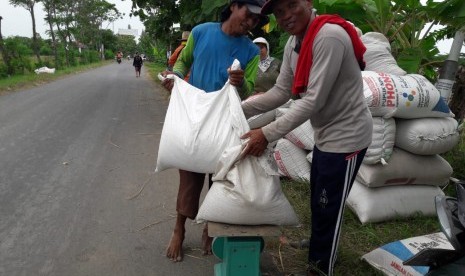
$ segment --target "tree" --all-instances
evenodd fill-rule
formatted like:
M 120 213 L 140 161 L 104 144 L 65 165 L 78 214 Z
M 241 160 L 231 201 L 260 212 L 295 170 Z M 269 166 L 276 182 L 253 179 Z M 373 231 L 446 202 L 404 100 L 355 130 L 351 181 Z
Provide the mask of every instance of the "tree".
M 6 73 L 9 75 L 13 74 L 13 69 L 10 62 L 10 58 L 6 50 L 4 45 L 4 41 L 1 30 L 1 22 L 3 18 L 4 17 L 0 16 L 0 50 L 2 54 L 3 62 L 5 63 L 6 67 Z
M 36 26 L 34 10 L 34 7 L 37 1 L 35 0 L 10 0 L 10 4 L 11 4 L 16 7 L 19 6 L 25 8 L 30 13 L 32 21 L 33 37 L 32 35 L 33 41 L 33 49 L 39 63 L 41 63 L 41 59 L 40 57 L 38 41 L 37 37 Z

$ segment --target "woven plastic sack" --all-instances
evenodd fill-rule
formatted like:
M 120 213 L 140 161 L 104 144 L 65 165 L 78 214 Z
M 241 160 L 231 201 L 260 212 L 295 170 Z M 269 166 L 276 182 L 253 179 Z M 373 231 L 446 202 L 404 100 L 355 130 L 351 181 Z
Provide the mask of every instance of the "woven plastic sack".
M 436 214 L 434 201 L 435 195 L 445 195 L 438 186 L 418 185 L 410 185 L 396 186 L 369 188 L 355 180 L 353 186 L 350 192 L 346 203 L 351 210 L 356 214 L 362 224 L 369 223 L 390 221 L 395 219 L 412 217 L 420 213 L 425 216 L 433 216 Z
M 362 256 L 362 259 L 386 275 L 392 276 L 401 275 L 418 276 L 427 275 L 430 269 L 429 266 L 413 266 L 403 265 L 403 261 L 407 260 L 422 250 L 429 248 L 449 250 L 453 250 L 453 247 L 446 236 L 441 232 L 420 236 L 414 237 L 392 242 L 375 249 L 372 251 Z M 458 274 L 445 274 L 439 273 L 438 275 L 460 275 Z
M 284 176 L 289 177 L 296 180 L 310 181 L 310 164 L 307 158 L 308 151 L 300 148 L 290 141 L 284 138 L 281 139 L 279 139 L 275 147 L 273 155 L 277 165 L 279 173 Z
M 365 71 L 372 71 L 388 73 L 397 75 L 401 76 L 406 75 L 406 71 L 399 67 L 396 61 L 391 53 L 391 49 L 390 44 L 388 40 L 382 33 L 376 32 L 367 32 L 360 37 L 362 41 L 366 47 L 366 51 L 364 54 L 364 59 L 366 64 Z
M 423 76 L 416 74 L 410 74 L 403 76 L 399 76 L 380 72 L 366 71 L 362 71 L 363 84 L 365 100 L 368 105 L 373 117 L 381 117 L 388 118 L 392 117 L 409 119 L 431 117 L 454 117 L 454 115 L 444 101 L 436 87 Z
M 404 119 L 397 119 L 396 122 L 398 131 L 395 138 L 395 145 L 400 148 L 415 154 L 424 155 L 442 154 L 452 149 L 456 145 L 458 144 L 460 137 L 458 122 L 453 118 L 445 117 L 447 118 L 434 118 Z
M 368 148 L 363 161 L 364 164 L 387 164 L 392 154 L 395 141 L 396 130 L 396 126 L 395 119 L 393 118 L 384 119 L 383 117 L 373 117 L 373 128 L 372 143 Z
M 249 127 L 242 111 L 239 97 L 235 88 L 227 82 L 221 90 L 209 93 L 195 87 L 174 75 L 169 76 L 174 79 L 174 86 L 172 90 L 170 102 L 167 111 L 161 137 L 158 154 L 156 172 L 171 168 L 176 168 L 201 173 L 214 173 L 219 159 L 223 151 L 233 145 L 240 144 L 240 137 Z
M 362 184 L 368 187 L 378 187 L 398 185 L 426 185 L 443 186 L 447 184 L 454 171 L 447 161 L 439 155 L 419 155 L 413 154 L 398 148 L 394 147 L 391 157 L 387 165 L 376 164 L 374 165 L 362 164 L 357 174 L 356 179 Z
M 282 191 L 279 176 L 269 150 L 259 157 L 249 156 L 241 160 L 242 145 L 237 145 L 226 150 L 223 154 L 218 164 L 217 173 L 212 177 L 213 183 L 200 207 L 196 220 L 197 222 L 210 221 L 232 224 L 253 225 L 260 225 L 264 224 L 275 225 L 298 225 L 298 220 L 294 210 Z

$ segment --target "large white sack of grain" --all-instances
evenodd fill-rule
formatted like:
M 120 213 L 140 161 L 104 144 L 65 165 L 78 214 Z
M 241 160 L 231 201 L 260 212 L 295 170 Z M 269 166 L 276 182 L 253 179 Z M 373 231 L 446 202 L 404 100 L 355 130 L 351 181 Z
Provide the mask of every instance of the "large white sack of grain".
M 408 74 L 401 68 L 400 68 L 391 53 L 391 48 L 390 44 L 388 40 L 382 33 L 376 32 L 367 32 L 360 37 L 362 41 L 366 47 L 366 51 L 364 54 L 364 58 L 366 65 L 365 70 L 370 71 L 381 72 L 393 74 L 401 76 Z
M 397 131 L 395 139 L 395 145 L 399 148 L 415 154 L 424 155 L 442 154 L 452 149 L 460 141 L 460 135 L 458 123 L 454 118 L 446 117 L 444 118 L 430 118 L 408 119 L 396 119 L 397 127 Z
M 314 135 L 314 131 L 312 126 L 310 122 L 310 120 L 308 120 L 284 136 L 284 138 L 285 138 L 300 148 L 307 150 L 313 150 L 314 144 L 315 146 Z
M 361 165 L 356 178 L 360 183 L 368 187 L 379 187 L 397 185 L 426 185 L 443 186 L 447 184 L 454 171 L 447 161 L 439 155 L 419 155 L 413 154 L 398 148 L 394 147 L 391 157 L 387 165 L 377 164 L 373 165 L 363 164 Z
M 241 159 L 242 144 L 225 150 L 219 161 L 216 174 L 211 178 L 214 181 L 199 209 L 196 221 L 200 222 L 205 221 L 210 221 L 233 224 L 254 225 L 268 224 L 273 225 L 298 225 L 298 220 L 294 210 L 285 196 L 281 189 L 281 184 L 271 152 L 267 150 L 262 156 L 258 157 L 251 156 Z
M 369 164 L 379 164 L 377 163 L 385 164 L 388 162 L 392 154 L 393 150 L 396 132 L 396 124 L 394 118 L 390 118 L 386 119 L 382 117 L 373 117 L 373 128 L 372 143 L 368 148 L 365 156 L 362 163 Z
M 247 119 L 250 129 L 260 128 L 267 125 L 268 124 L 275 120 L 276 118 L 277 109 L 273 109 L 273 110 L 268 111 L 251 117 Z M 288 108 L 293 100 L 289 100 L 288 102 L 284 104 L 280 107 L 278 108 Z M 259 95 L 254 95 L 250 97 L 243 101 L 245 102 L 249 100 L 260 96 L 262 94 L 257 94 Z
M 313 150 L 314 144 L 315 144 L 314 137 L 314 131 L 309 119 L 283 137 L 295 144 L 297 146 L 303 149 L 308 150 Z M 287 113 L 289 109 L 294 103 L 294 101 L 290 100 L 287 105 L 282 106 L 276 110 L 276 118 L 280 117 Z
M 453 250 L 454 248 L 442 232 L 435 233 L 414 237 L 392 242 L 375 249 L 372 251 L 362 256 L 362 259 L 386 275 L 393 276 L 401 275 L 418 276 L 427 275 L 430 269 L 430 266 L 412 266 L 404 265 L 403 262 L 409 259 L 422 250 L 429 248 L 449 250 Z M 446 274 L 437 274 L 441 276 Z
M 202 173 L 214 173 L 219 159 L 224 150 L 234 145 L 241 144 L 240 136 L 250 129 L 242 110 L 240 101 L 235 87 L 227 82 L 221 90 L 209 93 L 195 87 L 174 75 L 169 76 L 174 79 L 174 85 L 166 115 L 161 137 L 158 153 L 156 172 L 171 168 L 175 168 Z
M 289 177 L 296 180 L 301 180 L 310 181 L 310 164 L 307 159 L 308 151 L 300 148 L 290 141 L 284 138 L 279 139 L 274 149 L 273 155 L 277 165 L 279 173 L 284 176 Z
M 429 117 L 453 117 L 454 115 L 442 98 L 436 87 L 423 76 L 415 74 L 410 74 L 403 76 L 399 76 L 382 72 L 362 71 L 363 82 L 365 99 L 369 107 L 370 111 L 374 117 L 383 117 L 387 118 L 392 117 L 409 119 Z
M 362 224 L 387 221 L 399 218 L 408 218 L 420 213 L 426 216 L 435 216 L 435 210 L 434 197 L 437 195 L 444 195 L 443 191 L 438 186 L 422 185 L 412 185 L 394 186 L 371 188 L 364 185 L 355 180 L 346 202 L 347 206 L 356 214 Z

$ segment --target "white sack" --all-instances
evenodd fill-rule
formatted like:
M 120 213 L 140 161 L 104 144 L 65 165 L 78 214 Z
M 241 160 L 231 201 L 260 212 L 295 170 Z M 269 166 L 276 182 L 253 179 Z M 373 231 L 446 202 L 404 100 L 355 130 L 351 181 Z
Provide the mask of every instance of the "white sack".
M 361 39 L 364 44 L 366 48 L 366 52 L 364 54 L 364 59 L 366 64 L 365 71 L 371 71 L 382 72 L 402 76 L 408 74 L 401 68 L 400 68 L 391 53 L 391 48 L 390 44 L 388 40 L 382 33 L 376 32 L 367 32 L 361 36 Z
M 417 276 L 426 275 L 429 271 L 429 266 L 413 266 L 403 265 L 403 261 L 407 260 L 419 252 L 423 249 L 430 248 L 450 250 L 454 250 L 452 246 L 445 235 L 441 232 L 409 238 L 389 243 L 370 252 L 362 256 L 363 261 L 364 260 L 377 269 L 387 275 L 406 275 Z
M 439 91 L 425 77 L 415 74 L 410 74 L 403 76 L 398 76 L 380 72 L 366 71 L 362 71 L 365 101 L 368 105 L 373 117 L 383 117 L 387 118 L 392 117 L 408 119 L 430 117 L 453 117 L 454 115 L 442 98 Z
M 300 148 L 287 139 L 283 138 L 278 140 L 274 150 L 273 156 L 277 164 L 279 173 L 284 176 L 289 177 L 296 180 L 301 180 L 310 181 L 310 164 L 307 159 L 308 152 L 304 149 Z
M 292 101 L 293 100 L 289 100 L 288 102 L 284 104 L 280 107 L 251 117 L 247 119 L 248 123 L 249 123 L 250 129 L 260 128 L 267 125 L 273 121 L 277 118 L 278 109 L 288 109 Z M 250 99 L 260 96 L 261 95 L 254 95 L 244 100 L 246 101 Z
M 310 122 L 310 120 L 308 120 L 284 136 L 284 138 L 285 138 L 290 141 L 298 147 L 307 150 L 313 150 L 314 144 L 315 146 L 314 135 L 314 131 L 312 126 Z
M 42 67 L 34 70 L 36 74 L 46 73 L 50 74 L 54 74 L 56 69 L 54 68 L 49 68 L 45 66 L 46 67 Z
M 214 173 L 219 159 L 223 151 L 233 145 L 240 144 L 240 136 L 250 129 L 244 116 L 236 89 L 228 81 L 220 91 L 208 93 L 193 86 L 174 75 L 169 76 L 174 79 L 174 85 L 163 128 L 159 148 L 156 172 L 162 171 L 169 168 L 175 168 L 202 173 Z
M 420 213 L 426 216 L 434 216 L 436 213 L 434 199 L 435 195 L 444 195 L 443 191 L 438 186 L 420 185 L 411 185 L 395 186 L 371 188 L 361 184 L 355 180 L 346 202 L 347 206 L 356 214 L 362 224 L 368 223 L 389 221 L 390 220 L 400 218 L 408 218 Z
M 406 119 L 397 119 L 397 132 L 395 140 L 395 143 L 397 147 L 415 154 L 424 155 L 442 154 L 452 149 L 460 141 L 460 134 L 457 121 L 453 118 L 448 117 L 444 118 L 432 118 Z
M 447 184 L 454 170 L 445 159 L 438 155 L 419 155 L 413 154 L 398 148 L 394 146 L 393 152 L 388 164 L 384 166 L 380 164 L 372 165 L 362 164 L 357 174 L 356 179 L 362 184 L 368 187 L 377 187 L 397 185 L 415 185 L 413 184 L 428 185 L 443 186 Z
M 302 124 L 294 129 L 283 137 L 285 138 L 293 143 L 300 148 L 308 150 L 313 150 L 314 144 L 315 144 L 314 137 L 314 131 L 309 119 L 307 121 Z M 294 100 L 290 100 L 284 105 L 276 109 L 276 119 L 282 116 L 288 112 L 290 106 L 294 105 Z
M 368 148 L 362 163 L 369 164 L 378 164 L 376 163 L 386 164 L 389 160 L 392 154 L 395 140 L 396 130 L 396 123 L 394 118 L 385 119 L 382 117 L 373 117 L 373 128 L 372 143 Z
M 239 145 L 228 149 L 224 152 L 218 164 L 217 172 L 212 179 L 214 182 L 200 207 L 196 220 L 200 222 L 203 221 L 210 221 L 233 224 L 252 225 L 270 224 L 271 225 L 297 225 L 298 221 L 297 217 L 292 207 L 282 191 L 279 176 L 269 151 L 266 152 L 260 157 L 249 156 L 239 161 L 242 148 L 243 146 Z
M 248 119 L 247 119 L 250 129 L 253 129 L 260 128 L 267 125 L 276 119 L 276 111 L 274 110 L 270 110 L 270 111 L 253 116 Z

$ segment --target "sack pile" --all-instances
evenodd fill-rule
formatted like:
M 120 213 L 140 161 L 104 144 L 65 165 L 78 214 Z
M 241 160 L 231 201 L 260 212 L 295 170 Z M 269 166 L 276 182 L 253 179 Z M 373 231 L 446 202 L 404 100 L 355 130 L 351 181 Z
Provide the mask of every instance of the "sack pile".
M 453 172 L 452 166 L 439 155 L 450 150 L 460 141 L 460 131 L 457 121 L 438 91 L 425 77 L 400 70 L 391 55 L 389 44 L 382 34 L 373 32 L 362 35 L 362 40 L 367 48 L 365 59 L 369 71 L 362 71 L 365 98 L 373 117 L 373 141 L 360 168 L 347 202 L 348 207 L 355 212 L 362 224 L 372 222 L 380 222 L 398 218 L 404 218 L 420 213 L 427 216 L 435 216 L 434 196 L 443 194 L 440 187 L 446 185 Z M 387 50 L 381 55 L 377 56 L 372 53 Z
M 365 98 L 373 118 L 373 140 L 368 149 L 347 202 L 348 207 L 357 215 L 362 224 L 373 222 L 379 222 L 408 217 L 420 213 L 427 216 L 435 216 L 434 197 L 443 194 L 441 187 L 447 184 L 453 171 L 451 165 L 439 155 L 450 150 L 460 141 L 460 129 L 450 110 L 441 97 L 439 91 L 422 75 L 408 74 L 398 66 L 390 51 L 389 43 L 382 34 L 373 32 L 362 35 L 362 40 L 367 48 L 365 59 L 368 68 L 372 71 L 362 71 Z M 310 181 L 310 167 L 314 143 L 312 124 L 308 121 L 292 131 L 274 145 L 274 158 L 278 166 L 280 175 L 296 180 Z M 279 118 L 294 103 L 290 101 L 287 105 L 274 110 L 274 117 Z

